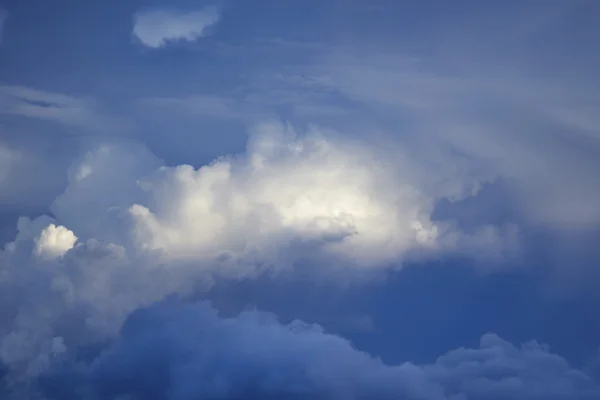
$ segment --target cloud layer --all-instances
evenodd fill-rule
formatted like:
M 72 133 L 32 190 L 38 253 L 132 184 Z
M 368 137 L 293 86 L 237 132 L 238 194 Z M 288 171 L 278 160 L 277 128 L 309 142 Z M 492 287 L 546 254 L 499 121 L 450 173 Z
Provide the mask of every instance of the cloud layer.
M 140 11 L 134 15 L 134 24 L 132 34 L 141 44 L 147 47 L 155 49 L 161 48 L 170 43 L 182 41 L 192 42 L 206 35 L 208 29 L 215 25 L 219 20 L 219 14 L 216 8 L 212 7 L 207 7 L 199 11 L 186 12 L 169 9 L 153 9 Z
M 57 364 L 41 381 L 41 389 L 53 399 L 97 398 L 108 399 L 130 396 L 144 398 L 188 400 L 217 399 L 358 399 L 493 400 L 507 399 L 524 400 L 591 400 L 600 396 L 600 386 L 581 371 L 571 368 L 564 359 L 552 353 L 544 346 L 532 341 L 518 348 L 493 334 L 483 335 L 478 349 L 459 348 L 439 358 L 434 364 L 418 365 L 407 363 L 390 366 L 356 349 L 343 338 L 326 333 L 318 326 L 295 321 L 288 325 L 282 325 L 271 315 L 249 310 L 233 318 L 221 318 L 209 304 L 183 305 L 176 302 L 168 302 L 135 312 L 129 317 L 116 341 L 90 361 Z

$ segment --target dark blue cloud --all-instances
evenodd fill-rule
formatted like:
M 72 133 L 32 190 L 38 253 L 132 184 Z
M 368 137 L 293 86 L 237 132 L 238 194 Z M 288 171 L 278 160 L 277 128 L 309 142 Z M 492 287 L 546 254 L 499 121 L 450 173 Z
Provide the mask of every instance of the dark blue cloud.
M 484 334 L 477 348 L 459 348 L 439 357 L 435 363 L 420 365 L 409 363 L 386 365 L 382 361 L 356 349 L 350 342 L 338 336 L 324 332 L 318 325 L 310 325 L 296 320 L 286 325 L 279 322 L 274 315 L 249 310 L 230 318 L 221 317 L 209 303 L 183 304 L 177 301 L 168 301 L 134 312 L 125 323 L 117 340 L 105 349 L 91 362 L 59 364 L 40 380 L 42 391 L 51 398 L 64 400 L 86 398 L 112 399 L 127 395 L 137 399 L 175 399 L 179 400 L 232 399 L 419 399 L 427 400 L 462 399 L 482 400 L 519 399 L 591 400 L 600 395 L 600 386 L 581 371 L 572 368 L 562 357 L 552 354 L 548 348 L 535 342 L 530 342 L 517 347 L 493 334 Z

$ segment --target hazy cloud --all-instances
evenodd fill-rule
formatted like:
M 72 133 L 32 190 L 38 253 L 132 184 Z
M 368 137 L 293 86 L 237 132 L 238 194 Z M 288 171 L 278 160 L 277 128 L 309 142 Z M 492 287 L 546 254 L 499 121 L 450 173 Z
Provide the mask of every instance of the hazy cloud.
M 219 21 L 220 17 L 218 11 L 215 7 L 207 7 L 199 11 L 186 12 L 169 9 L 152 9 L 139 11 L 134 16 L 134 23 L 132 35 L 143 45 L 150 48 L 157 49 L 165 46 L 170 43 L 180 41 L 192 42 L 206 35 L 208 30 Z
M 92 99 L 74 96 L 61 93 L 44 91 L 22 86 L 8 85 L 0 85 L 0 114 L 36 119 L 54 121 L 71 127 L 78 128 L 77 132 L 81 132 L 82 130 L 111 135 L 123 133 L 127 127 L 126 121 L 102 112 L 98 103 Z
M 52 399 L 69 399 L 85 393 L 109 399 L 124 396 L 164 399 L 354 399 L 489 400 L 509 399 L 532 400 L 591 400 L 600 395 L 600 385 L 581 371 L 574 369 L 562 358 L 549 352 L 548 348 L 535 342 L 515 346 L 493 334 L 484 334 L 477 349 L 460 348 L 441 356 L 434 364 L 418 365 L 407 362 L 399 365 L 386 365 L 378 359 L 356 349 L 345 339 L 325 332 L 317 325 L 309 325 L 297 320 L 284 326 L 272 315 L 249 310 L 235 317 L 222 319 L 209 304 L 183 305 L 173 301 L 134 312 L 124 325 L 118 339 L 96 358 L 89 362 L 59 364 L 41 379 L 41 386 Z

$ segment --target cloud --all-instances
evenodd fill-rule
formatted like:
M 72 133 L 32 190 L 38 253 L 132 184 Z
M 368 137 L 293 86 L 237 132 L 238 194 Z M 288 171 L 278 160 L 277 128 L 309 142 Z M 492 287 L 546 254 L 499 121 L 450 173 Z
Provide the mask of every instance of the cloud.
M 63 256 L 68 251 L 73 248 L 77 239 L 73 232 L 67 229 L 63 226 L 57 226 L 52 223 L 41 231 L 40 236 L 35 239 L 35 254 L 41 257 L 48 258 L 55 258 Z
M 51 399 L 71 399 L 86 393 L 104 398 L 116 398 L 123 396 L 164 399 L 340 399 L 344 398 L 445 400 L 546 399 L 592 400 L 600 395 L 600 385 L 581 371 L 571 368 L 563 358 L 549 352 L 548 348 L 535 342 L 515 346 L 493 334 L 483 335 L 478 348 L 459 348 L 442 356 L 433 364 L 418 365 L 408 362 L 396 365 L 386 365 L 382 361 L 354 348 L 350 342 L 338 336 L 324 332 L 321 327 L 296 321 L 284 326 L 272 315 L 248 310 L 235 317 L 223 318 L 207 303 L 187 304 L 171 301 L 134 312 L 125 323 L 116 341 L 90 361 L 64 363 L 58 355 L 56 366 L 42 377 L 40 386 Z
M 436 197 L 468 195 L 468 184 L 437 188 L 431 193 L 413 157 L 398 149 L 388 152 L 314 128 L 302 135 L 291 127 L 272 122 L 257 126 L 244 154 L 222 157 L 197 169 L 187 165 L 166 167 L 144 148 L 123 148 L 106 146 L 85 156 L 83 161 L 71 171 L 71 182 L 65 193 L 54 202 L 52 210 L 59 220 L 81 237 L 115 241 L 123 238 L 104 237 L 98 221 L 106 221 L 107 209 L 120 214 L 132 224 L 136 249 L 156 252 L 166 259 L 218 261 L 233 268 L 236 263 L 258 257 L 263 263 L 284 265 L 299 259 L 309 249 L 315 254 L 365 266 L 381 265 L 401 259 L 413 250 L 435 251 L 453 248 L 458 241 L 469 241 L 472 245 L 488 243 L 489 251 L 493 250 L 497 228 L 489 227 L 488 232 L 472 241 L 442 222 L 434 224 L 430 218 Z
M 431 165 L 481 171 L 477 180 L 481 183 L 499 178 L 504 179 L 517 196 L 520 210 L 528 223 L 543 225 L 551 229 L 588 229 L 600 223 L 600 208 L 594 199 L 600 196 L 600 186 L 593 173 L 600 167 L 600 122 L 593 112 L 600 104 L 595 86 L 566 79 L 545 80 L 539 77 L 533 78 L 514 65 L 514 73 L 484 72 L 462 59 L 454 72 L 440 68 L 435 59 L 404 56 L 390 48 L 332 47 L 327 55 L 317 55 L 319 61 L 307 67 L 297 68 L 296 73 L 288 75 L 289 87 L 302 87 L 307 99 L 310 93 L 330 91 L 347 103 L 346 107 L 360 123 L 381 126 L 377 121 L 385 120 L 384 129 L 394 136 L 396 143 L 421 154 L 426 168 Z M 327 99 L 311 97 L 316 104 L 331 105 Z
M 94 99 L 77 97 L 61 93 L 44 91 L 22 86 L 10 85 L 0 85 L 0 114 L 16 116 L 34 119 L 53 121 L 76 128 L 75 132 L 89 131 L 113 134 L 124 133 L 127 123 L 117 117 L 107 115 L 100 111 L 100 107 Z
M 134 23 L 132 35 L 143 45 L 150 48 L 156 49 L 164 47 L 168 44 L 179 41 L 183 41 L 192 42 L 206 35 L 208 30 L 218 22 L 220 18 L 218 11 L 215 7 L 207 7 L 199 11 L 187 12 L 165 9 L 153 9 L 140 11 L 134 15 Z
M 4 25 L 8 17 L 8 12 L 4 9 L 0 8 L 0 45 L 2 44 L 2 40 L 3 36 Z
M 283 110 L 286 115 L 307 121 L 317 120 L 330 122 L 342 119 L 348 119 L 354 109 L 348 107 L 348 102 L 342 102 L 331 93 L 314 89 L 308 90 L 302 83 L 294 85 L 294 79 L 287 80 L 283 77 L 272 79 L 273 74 L 269 74 L 269 78 L 265 77 L 256 78 L 257 82 L 253 82 L 246 87 L 218 94 L 198 93 L 182 97 L 165 97 L 143 98 L 137 101 L 138 105 L 145 111 L 149 109 L 154 113 L 162 111 L 172 112 L 176 115 L 186 115 L 200 117 L 208 117 L 229 120 L 242 120 L 254 123 L 273 114 L 274 109 Z
M 197 169 L 187 165 L 167 166 L 142 145 L 131 143 L 104 145 L 83 155 L 70 169 L 68 187 L 50 206 L 54 217 L 20 218 L 17 237 L 0 252 L 0 359 L 14 375 L 35 376 L 51 358 L 57 343 L 66 351 L 113 337 L 129 313 L 171 295 L 206 291 L 216 279 L 250 279 L 264 273 L 274 273 L 304 266 L 306 272 L 338 282 L 371 274 L 410 259 L 436 255 L 447 251 L 492 258 L 505 251 L 505 237 L 493 228 L 484 235 L 465 235 L 442 222 L 431 222 L 434 195 L 420 189 L 409 155 L 398 152 L 388 153 L 370 145 L 314 129 L 300 135 L 289 125 L 267 123 L 257 127 L 244 154 L 223 157 Z M 457 195 L 459 188 L 445 193 Z
M 593 171 L 598 171 L 596 99 L 591 91 L 506 76 L 440 71 L 435 60 L 417 66 L 384 51 L 380 54 L 355 57 L 331 53 L 325 63 L 299 67 L 272 86 L 251 87 L 243 96 L 197 95 L 171 91 L 205 83 L 179 80 L 157 83 L 148 95 L 166 96 L 149 102 L 157 107 L 187 108 L 192 113 L 244 120 L 277 110 L 319 121 L 335 115 L 337 132 L 309 126 L 306 133 L 285 124 L 267 123 L 257 127 L 243 153 L 223 156 L 201 167 L 166 163 L 140 145 L 113 142 L 90 150 L 68 170 L 68 186 L 52 205 L 52 216 L 19 219 L 17 237 L 0 252 L 0 398 L 4 383 L 15 390 L 44 376 L 43 389 L 57 398 L 85 397 L 63 389 L 98 391 L 100 399 L 132 391 L 148 399 L 147 389 L 173 397 L 295 397 L 467 399 L 520 398 L 597 398 L 597 384 L 535 342 L 518 348 L 491 334 L 483 337 L 480 348 L 454 350 L 431 365 L 406 364 L 390 366 L 352 348 L 347 341 L 300 322 L 283 326 L 272 317 L 252 311 L 230 319 L 221 318 L 206 304 L 190 306 L 163 304 L 135 312 L 172 294 L 203 293 L 216 279 L 248 279 L 293 268 L 338 282 L 405 265 L 405 261 L 456 253 L 485 259 L 504 256 L 518 246 L 519 229 L 514 226 L 486 225 L 464 232 L 460 224 L 431 217 L 441 198 L 453 202 L 476 195 L 482 184 L 502 177 L 515 192 L 529 222 L 572 227 L 597 223 L 600 210 L 595 202 L 599 192 Z M 53 121 L 80 131 L 106 131 L 109 119 L 94 99 L 15 86 L 1 86 L 0 112 L 12 121 Z M 134 15 L 133 37 L 144 46 L 156 49 L 206 36 L 219 17 L 208 10 L 192 13 L 150 10 Z M 10 197 L 18 179 L 42 182 L 47 165 L 26 163 L 30 148 L 18 149 L 10 143 L 0 153 L 0 168 L 8 165 L 2 188 Z M 231 61 L 225 75 L 238 76 L 237 64 L 247 73 L 257 65 Z M 271 55 L 283 75 L 291 71 L 280 64 L 306 58 Z M 355 318 L 345 324 L 371 330 L 370 319 Z M 161 141 L 173 141 L 173 125 Z M 261 75 L 280 79 L 268 67 Z M 381 128 L 390 130 L 389 138 L 377 135 Z M 189 140 L 173 145 L 194 149 Z M 226 132 L 213 130 L 214 136 L 224 137 Z
M 87 100 L 78 98 L 64 94 L 42 91 L 21 86 L 12 86 L 4 85 L 0 87 L 0 101 L 2 105 L 3 113 L 23 116 L 58 120 L 62 122 L 80 121 L 84 115 L 89 115 L 92 104 Z

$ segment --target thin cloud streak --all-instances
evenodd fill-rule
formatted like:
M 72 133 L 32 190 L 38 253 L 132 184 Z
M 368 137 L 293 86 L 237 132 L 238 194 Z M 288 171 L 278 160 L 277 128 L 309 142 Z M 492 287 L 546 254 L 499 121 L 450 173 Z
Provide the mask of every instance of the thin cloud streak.
M 114 135 L 125 135 L 130 129 L 130 123 L 123 118 L 102 111 L 98 102 L 93 99 L 35 89 L 23 86 L 7 85 L 0 85 L 0 114 L 25 118 L 50 121 L 74 128 L 74 132 L 86 133 Z

